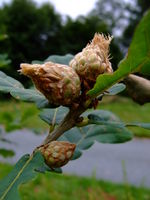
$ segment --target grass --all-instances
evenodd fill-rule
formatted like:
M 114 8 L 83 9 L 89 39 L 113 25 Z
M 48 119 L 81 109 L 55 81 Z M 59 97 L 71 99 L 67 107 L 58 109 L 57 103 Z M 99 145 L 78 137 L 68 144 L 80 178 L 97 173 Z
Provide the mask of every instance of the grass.
M 4 125 L 6 130 L 7 131 L 9 132 L 10 131 L 17 128 L 26 128 L 33 129 L 36 131 L 42 131 L 46 129 L 48 129 L 48 127 L 45 122 L 44 122 L 38 117 L 39 113 L 39 111 L 33 103 L 30 103 L 22 102 L 14 100 L 9 100 L 11 101 L 0 101 L 0 124 Z
M 39 174 L 37 178 L 31 182 L 25 184 L 20 187 L 20 193 L 23 200 L 79 200 L 150 200 L 150 190 L 142 187 L 138 188 L 131 186 L 127 184 L 116 184 L 109 182 L 103 181 L 99 181 L 94 178 L 86 178 L 74 176 L 59 174 L 49 173 L 43 174 Z M 0 179 L 2 179 L 5 175 L 9 173 L 12 168 L 12 166 L 5 164 L 0 163 Z
M 41 132 L 46 129 L 48 129 L 48 127 L 46 123 L 39 119 L 38 115 L 39 111 L 34 104 L 30 103 L 27 103 L 14 100 L 3 102 L 1 100 L 0 105 L 0 124 L 1 124 L 5 125 L 7 131 L 10 131 L 16 128 L 28 128 L 33 129 L 39 132 Z M 111 111 L 121 118 L 123 120 L 121 121 L 130 122 L 150 122 L 150 103 L 145 105 L 141 106 L 135 103 L 131 100 L 127 98 L 123 97 L 117 97 L 117 99 L 114 95 L 114 97 L 110 97 L 104 98 L 100 105 L 99 104 L 99 109 L 103 109 Z M 141 137 L 150 137 L 150 130 L 146 130 L 141 128 L 130 128 L 136 136 Z

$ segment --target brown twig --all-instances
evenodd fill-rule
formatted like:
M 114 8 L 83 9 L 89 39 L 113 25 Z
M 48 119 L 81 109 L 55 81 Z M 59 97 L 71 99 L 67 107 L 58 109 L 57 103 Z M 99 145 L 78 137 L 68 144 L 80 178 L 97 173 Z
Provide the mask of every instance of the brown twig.
M 124 81 L 125 84 L 129 95 L 133 100 L 141 105 L 145 104 L 146 103 L 150 102 L 150 81 L 144 78 L 131 74 L 125 78 Z
M 55 130 L 49 134 L 48 135 L 46 139 L 44 140 L 43 144 L 46 144 L 50 142 L 58 139 L 62 134 L 76 125 L 77 120 L 79 117 L 87 108 L 83 106 L 79 105 L 80 106 L 76 109 L 74 108 L 70 108 L 70 110 L 66 116 L 63 120 Z

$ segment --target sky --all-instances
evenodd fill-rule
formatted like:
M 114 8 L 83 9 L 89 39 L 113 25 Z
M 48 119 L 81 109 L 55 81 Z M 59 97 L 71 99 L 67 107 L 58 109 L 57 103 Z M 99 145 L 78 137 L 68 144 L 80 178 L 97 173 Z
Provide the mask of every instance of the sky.
M 45 2 L 51 2 L 55 7 L 56 11 L 57 11 L 63 15 L 68 15 L 74 19 L 79 15 L 85 15 L 94 8 L 94 7 L 96 0 L 33 0 L 39 5 L 40 5 Z M 4 3 L 10 2 L 12 0 L 0 0 L 0 6 Z

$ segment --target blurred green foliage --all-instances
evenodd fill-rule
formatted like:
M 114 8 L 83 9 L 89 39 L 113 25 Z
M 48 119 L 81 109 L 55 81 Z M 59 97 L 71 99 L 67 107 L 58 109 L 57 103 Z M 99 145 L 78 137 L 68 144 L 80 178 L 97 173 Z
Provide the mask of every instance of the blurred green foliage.
M 11 69 L 9 69 L 8 73 L 16 77 L 18 74 L 16 70 L 19 69 L 19 64 L 22 62 L 29 62 L 35 59 L 42 59 L 49 54 L 56 53 L 57 41 L 61 26 L 61 19 L 60 15 L 55 13 L 54 8 L 50 5 L 46 4 L 39 8 L 30 0 L 13 0 L 10 5 L 5 5 L 0 11 L 0 26 L 1 31 L 3 31 L 8 35 L 8 39 L 1 44 L 1 51 L 7 51 L 9 56 L 12 61 L 12 65 Z M 55 46 L 56 45 L 54 50 L 54 45 L 50 44 L 52 40 L 53 44 L 56 40 Z
M 43 121 L 39 119 L 38 114 L 39 116 L 39 111 L 34 104 L 31 103 L 31 104 L 14 100 L 12 102 L 12 100 L 10 101 L 6 101 L 0 102 L 0 120 L 1 124 L 3 124 L 6 131 L 8 132 L 16 129 L 27 128 L 31 129 L 38 132 L 45 132 L 48 127 Z
M 125 30 L 124 29 L 123 35 L 122 44 L 124 47 L 128 47 L 131 41 L 134 31 L 140 20 L 144 14 L 149 8 L 150 10 L 150 1 L 146 0 L 135 0 L 136 5 L 131 8 L 128 7 L 129 11 L 130 9 L 129 23 Z
M 150 6 L 150 1 L 144 0 L 134 0 L 131 5 L 131 2 L 114 0 L 98 0 L 95 6 L 87 16 L 80 16 L 74 20 L 69 17 L 63 18 L 55 9 L 51 3 L 45 3 L 38 7 L 32 0 L 12 0 L 10 4 L 4 4 L 0 9 L 0 27 L 1 33 L 7 35 L 7 40 L 1 41 L 0 53 L 7 53 L 12 62 L 10 67 L 4 68 L 4 70 L 7 74 L 25 82 L 29 81 L 29 79 L 19 75 L 17 71 L 19 68 L 20 63 L 26 62 L 30 62 L 33 60 L 43 60 L 50 55 L 56 54 L 59 55 L 63 55 L 67 53 L 75 54 L 81 50 L 92 39 L 95 32 L 102 32 L 106 34 L 112 34 L 115 36 L 112 42 L 110 52 L 112 59 L 111 61 L 114 69 L 116 69 L 119 62 L 122 59 L 123 53 L 129 44 L 135 28 L 144 13 Z M 119 33 L 122 34 L 118 36 Z
M 0 30 L 8 35 L 8 39 L 2 42 L 0 50 L 4 52 L 8 52 L 9 57 L 12 61 L 11 68 L 4 70 L 7 74 L 12 76 L 20 80 L 21 79 L 25 81 L 29 80 L 24 77 L 19 76 L 17 72 L 19 68 L 20 63 L 25 62 L 30 62 L 33 60 L 43 60 L 50 55 L 54 54 L 61 55 L 68 53 L 74 54 L 78 52 L 92 39 L 95 32 L 102 32 L 108 34 L 112 33 L 110 29 L 104 20 L 100 20 L 97 16 L 78 17 L 75 21 L 68 17 L 67 17 L 65 21 L 62 19 L 61 15 L 56 12 L 54 8 L 51 4 L 44 4 L 40 7 L 37 7 L 35 3 L 30 0 L 12 0 L 11 4 L 7 4 L 0 8 Z M 121 54 L 118 45 L 113 41 L 112 50 L 116 53 L 112 55 L 114 67 L 115 67 L 121 58 Z
M 8 65 L 8 63 L 9 65 L 11 61 L 8 59 L 8 55 L 6 54 L 0 54 L 0 68 L 1 68 Z
M 5 53 L 6 54 L 2 53 L 4 54 L 0 54 L 0 68 L 1 68 L 8 65 L 8 63 L 9 65 L 11 61 L 10 60 L 9 58 L 8 60 L 8 55 Z M 4 34 L 0 34 L 0 41 L 2 41 L 6 39 L 7 37 L 8 36 Z

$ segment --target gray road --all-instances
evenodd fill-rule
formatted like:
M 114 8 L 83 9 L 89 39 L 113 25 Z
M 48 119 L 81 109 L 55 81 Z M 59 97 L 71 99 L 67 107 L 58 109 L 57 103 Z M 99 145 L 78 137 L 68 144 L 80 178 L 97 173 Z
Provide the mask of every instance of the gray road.
M 142 185 L 150 187 L 150 140 L 144 139 L 135 139 L 131 141 L 123 144 L 102 144 L 96 143 L 93 147 L 86 151 L 84 151 L 83 156 L 77 160 L 71 162 L 62 169 L 66 173 L 74 174 L 84 176 L 93 176 L 93 174 L 99 179 L 110 180 L 114 182 L 124 182 L 122 160 L 125 164 L 125 167 L 127 175 L 128 182 L 134 185 L 138 186 Z M 32 152 L 32 151 L 35 146 L 40 144 L 44 137 L 45 136 L 38 136 L 26 130 L 16 131 L 10 134 L 7 134 L 7 138 L 8 138 L 15 142 L 15 144 L 8 145 L 0 143 L 0 147 L 5 146 L 14 149 L 16 155 L 12 158 L 7 159 L 7 162 L 14 163 L 20 158 L 23 154 Z M 4 160 L 1 156 L 0 160 Z

